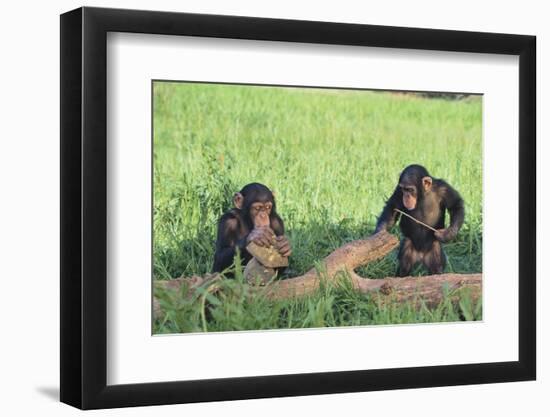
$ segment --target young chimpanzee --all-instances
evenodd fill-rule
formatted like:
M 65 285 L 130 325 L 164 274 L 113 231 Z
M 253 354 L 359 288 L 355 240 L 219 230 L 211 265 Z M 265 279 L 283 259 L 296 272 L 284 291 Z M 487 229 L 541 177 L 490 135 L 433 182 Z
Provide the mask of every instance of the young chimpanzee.
M 401 173 L 397 187 L 387 202 L 378 220 L 375 232 L 389 229 L 395 224 L 398 214 L 400 218 L 400 229 L 403 235 L 398 254 L 399 265 L 397 275 L 406 277 L 416 263 L 422 262 L 432 274 L 441 274 L 446 266 L 446 257 L 440 242 L 446 243 L 455 238 L 464 221 L 464 203 L 458 192 L 443 180 L 432 178 L 426 169 L 419 165 L 410 165 Z M 398 213 L 395 208 L 405 212 L 416 219 L 436 229 L 435 232 L 407 217 Z M 450 212 L 450 226 L 445 229 L 445 209 Z
M 288 257 L 291 253 L 290 243 L 284 234 L 284 223 L 277 213 L 274 195 L 267 186 L 257 183 L 252 183 L 243 187 L 241 191 L 236 193 L 233 198 L 235 207 L 223 214 L 219 221 L 213 272 L 220 272 L 229 267 L 233 262 L 238 248 L 244 265 L 252 258 L 246 249 L 248 243 L 253 242 L 260 246 L 268 247 L 273 244 L 282 256 Z

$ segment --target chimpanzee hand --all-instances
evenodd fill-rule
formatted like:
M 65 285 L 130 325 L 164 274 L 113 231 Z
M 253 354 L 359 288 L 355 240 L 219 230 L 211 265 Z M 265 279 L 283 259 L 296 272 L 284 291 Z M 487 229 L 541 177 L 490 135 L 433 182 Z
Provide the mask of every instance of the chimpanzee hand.
M 451 228 L 447 228 L 445 229 L 440 229 L 435 232 L 434 233 L 435 237 L 442 243 L 446 243 L 452 240 L 455 236 L 455 234 Z
M 288 257 L 290 256 L 292 251 L 291 248 L 290 243 L 287 237 L 283 235 L 284 236 L 278 236 L 276 237 L 275 246 L 276 248 L 283 257 Z
M 253 242 L 258 245 L 264 247 L 268 247 L 272 244 L 275 237 L 273 230 L 269 227 L 261 227 L 259 228 L 255 228 L 251 231 L 247 237 L 247 243 Z

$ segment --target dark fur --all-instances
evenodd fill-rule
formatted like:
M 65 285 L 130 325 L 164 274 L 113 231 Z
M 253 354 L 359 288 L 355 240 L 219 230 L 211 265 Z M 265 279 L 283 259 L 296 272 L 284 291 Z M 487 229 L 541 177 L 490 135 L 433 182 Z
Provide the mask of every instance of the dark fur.
M 398 276 L 408 276 L 412 268 L 417 262 L 422 262 L 432 274 L 441 274 L 446 266 L 446 257 L 440 242 L 448 242 L 456 237 L 464 221 L 465 213 L 463 200 L 457 191 L 442 179 L 432 178 L 431 190 L 425 193 L 422 183 L 422 178 L 431 177 L 426 169 L 419 165 L 411 165 L 401 173 L 398 185 L 386 204 L 377 222 L 376 232 L 390 229 L 400 216 L 399 226 L 403 236 L 400 246 L 398 257 L 399 261 Z M 396 212 L 394 207 L 437 229 L 445 229 L 445 209 L 450 212 L 450 224 L 442 239 L 437 239 L 433 231 Z M 417 193 L 416 207 L 412 210 L 407 210 L 403 204 L 403 193 L 399 184 L 404 184 L 416 187 Z
M 276 207 L 273 195 L 269 188 L 259 183 L 252 183 L 245 186 L 240 192 L 243 196 L 244 200 L 242 209 L 234 208 L 223 214 L 218 223 L 218 231 L 214 259 L 213 272 L 221 272 L 233 264 L 237 249 L 240 250 L 243 266 L 250 261 L 251 256 L 246 249 L 246 240 L 253 227 L 250 211 L 251 205 L 256 202 L 271 202 L 273 206 L 270 215 L 270 226 L 276 236 L 284 235 L 284 225 L 283 221 L 276 212 Z

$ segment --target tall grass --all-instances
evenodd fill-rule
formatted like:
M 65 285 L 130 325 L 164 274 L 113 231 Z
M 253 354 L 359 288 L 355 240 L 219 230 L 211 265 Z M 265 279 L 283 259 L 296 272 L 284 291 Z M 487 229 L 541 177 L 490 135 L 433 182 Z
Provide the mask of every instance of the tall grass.
M 460 192 L 466 202 L 466 222 L 457 239 L 444 247 L 448 256 L 448 272 L 481 272 L 482 181 L 481 98 L 474 96 L 457 101 L 381 92 L 261 87 L 156 82 L 154 88 L 154 279 L 169 279 L 180 275 L 203 274 L 211 270 L 217 219 L 230 207 L 233 193 L 249 182 L 263 182 L 275 191 L 279 213 L 283 217 L 293 251 L 287 274 L 291 276 L 303 273 L 333 250 L 348 241 L 364 237 L 371 233 L 385 200 L 391 193 L 401 170 L 410 163 L 421 163 L 436 177 L 444 178 Z M 295 327 L 315 310 L 315 296 L 301 301 L 294 301 L 290 323 L 265 319 L 264 327 Z M 395 274 L 396 265 L 394 254 L 357 271 L 362 275 L 376 278 Z M 343 313 L 344 303 L 334 294 L 333 304 L 336 316 L 348 317 L 345 321 L 329 321 L 329 325 L 352 324 L 356 322 Z M 224 330 L 229 324 L 214 315 L 208 317 L 209 330 Z M 172 328 L 173 321 L 159 326 L 158 331 L 181 331 L 187 326 Z M 275 306 L 269 305 L 263 313 L 280 317 Z M 189 317 L 189 327 L 204 328 Z M 405 322 L 416 322 L 414 318 L 407 316 Z M 438 317 L 429 321 L 444 320 Z

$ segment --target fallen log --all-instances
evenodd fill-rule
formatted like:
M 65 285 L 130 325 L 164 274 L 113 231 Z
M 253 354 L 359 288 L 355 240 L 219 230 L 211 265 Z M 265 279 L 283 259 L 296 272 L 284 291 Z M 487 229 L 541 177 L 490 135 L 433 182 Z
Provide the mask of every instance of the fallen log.
M 429 306 L 436 306 L 441 302 L 447 293 L 452 302 L 457 302 L 462 290 L 467 290 L 473 301 L 477 301 L 481 295 L 482 281 L 482 273 L 464 274 L 447 273 L 446 274 L 412 277 L 388 277 L 380 279 L 366 279 L 360 278 L 354 282 L 354 287 L 359 291 L 363 293 L 375 293 L 379 296 L 390 298 L 393 301 L 401 302 L 410 301 L 422 301 Z
M 416 297 L 420 298 L 430 305 L 436 305 L 443 297 L 445 286 L 451 291 L 462 288 L 468 287 L 473 298 L 477 299 L 481 293 L 482 274 L 446 274 L 417 277 L 406 277 L 402 278 L 390 277 L 379 279 L 362 278 L 353 271 L 357 268 L 384 256 L 397 246 L 399 242 L 396 236 L 383 231 L 366 239 L 353 241 L 337 249 L 325 258 L 317 268 L 313 268 L 301 276 L 272 282 L 263 287 L 259 287 L 270 299 L 277 300 L 303 296 L 313 293 L 319 289 L 322 279 L 332 283 L 344 275 L 349 278 L 354 288 L 363 293 L 374 293 L 400 301 L 407 301 Z M 187 292 L 191 293 L 198 287 L 205 287 L 223 278 L 218 274 L 209 274 L 204 277 L 195 276 L 188 278 L 179 278 L 167 281 L 155 281 L 155 288 L 180 291 L 185 284 Z M 162 314 L 158 300 L 154 297 L 154 315 L 159 318 Z
M 347 273 L 354 284 L 365 281 L 364 286 L 368 285 L 367 283 L 374 280 L 366 279 L 362 278 L 353 271 L 358 267 L 365 265 L 375 260 L 383 257 L 396 247 L 400 241 L 395 236 L 387 232 L 383 231 L 366 239 L 353 241 L 337 249 L 326 257 L 320 264 L 318 268 L 312 268 L 305 274 L 298 277 L 272 282 L 267 290 L 268 296 L 273 299 L 281 299 L 310 294 L 316 291 L 319 287 L 321 280 L 319 274 L 320 269 L 323 279 L 334 280 L 342 273 Z

